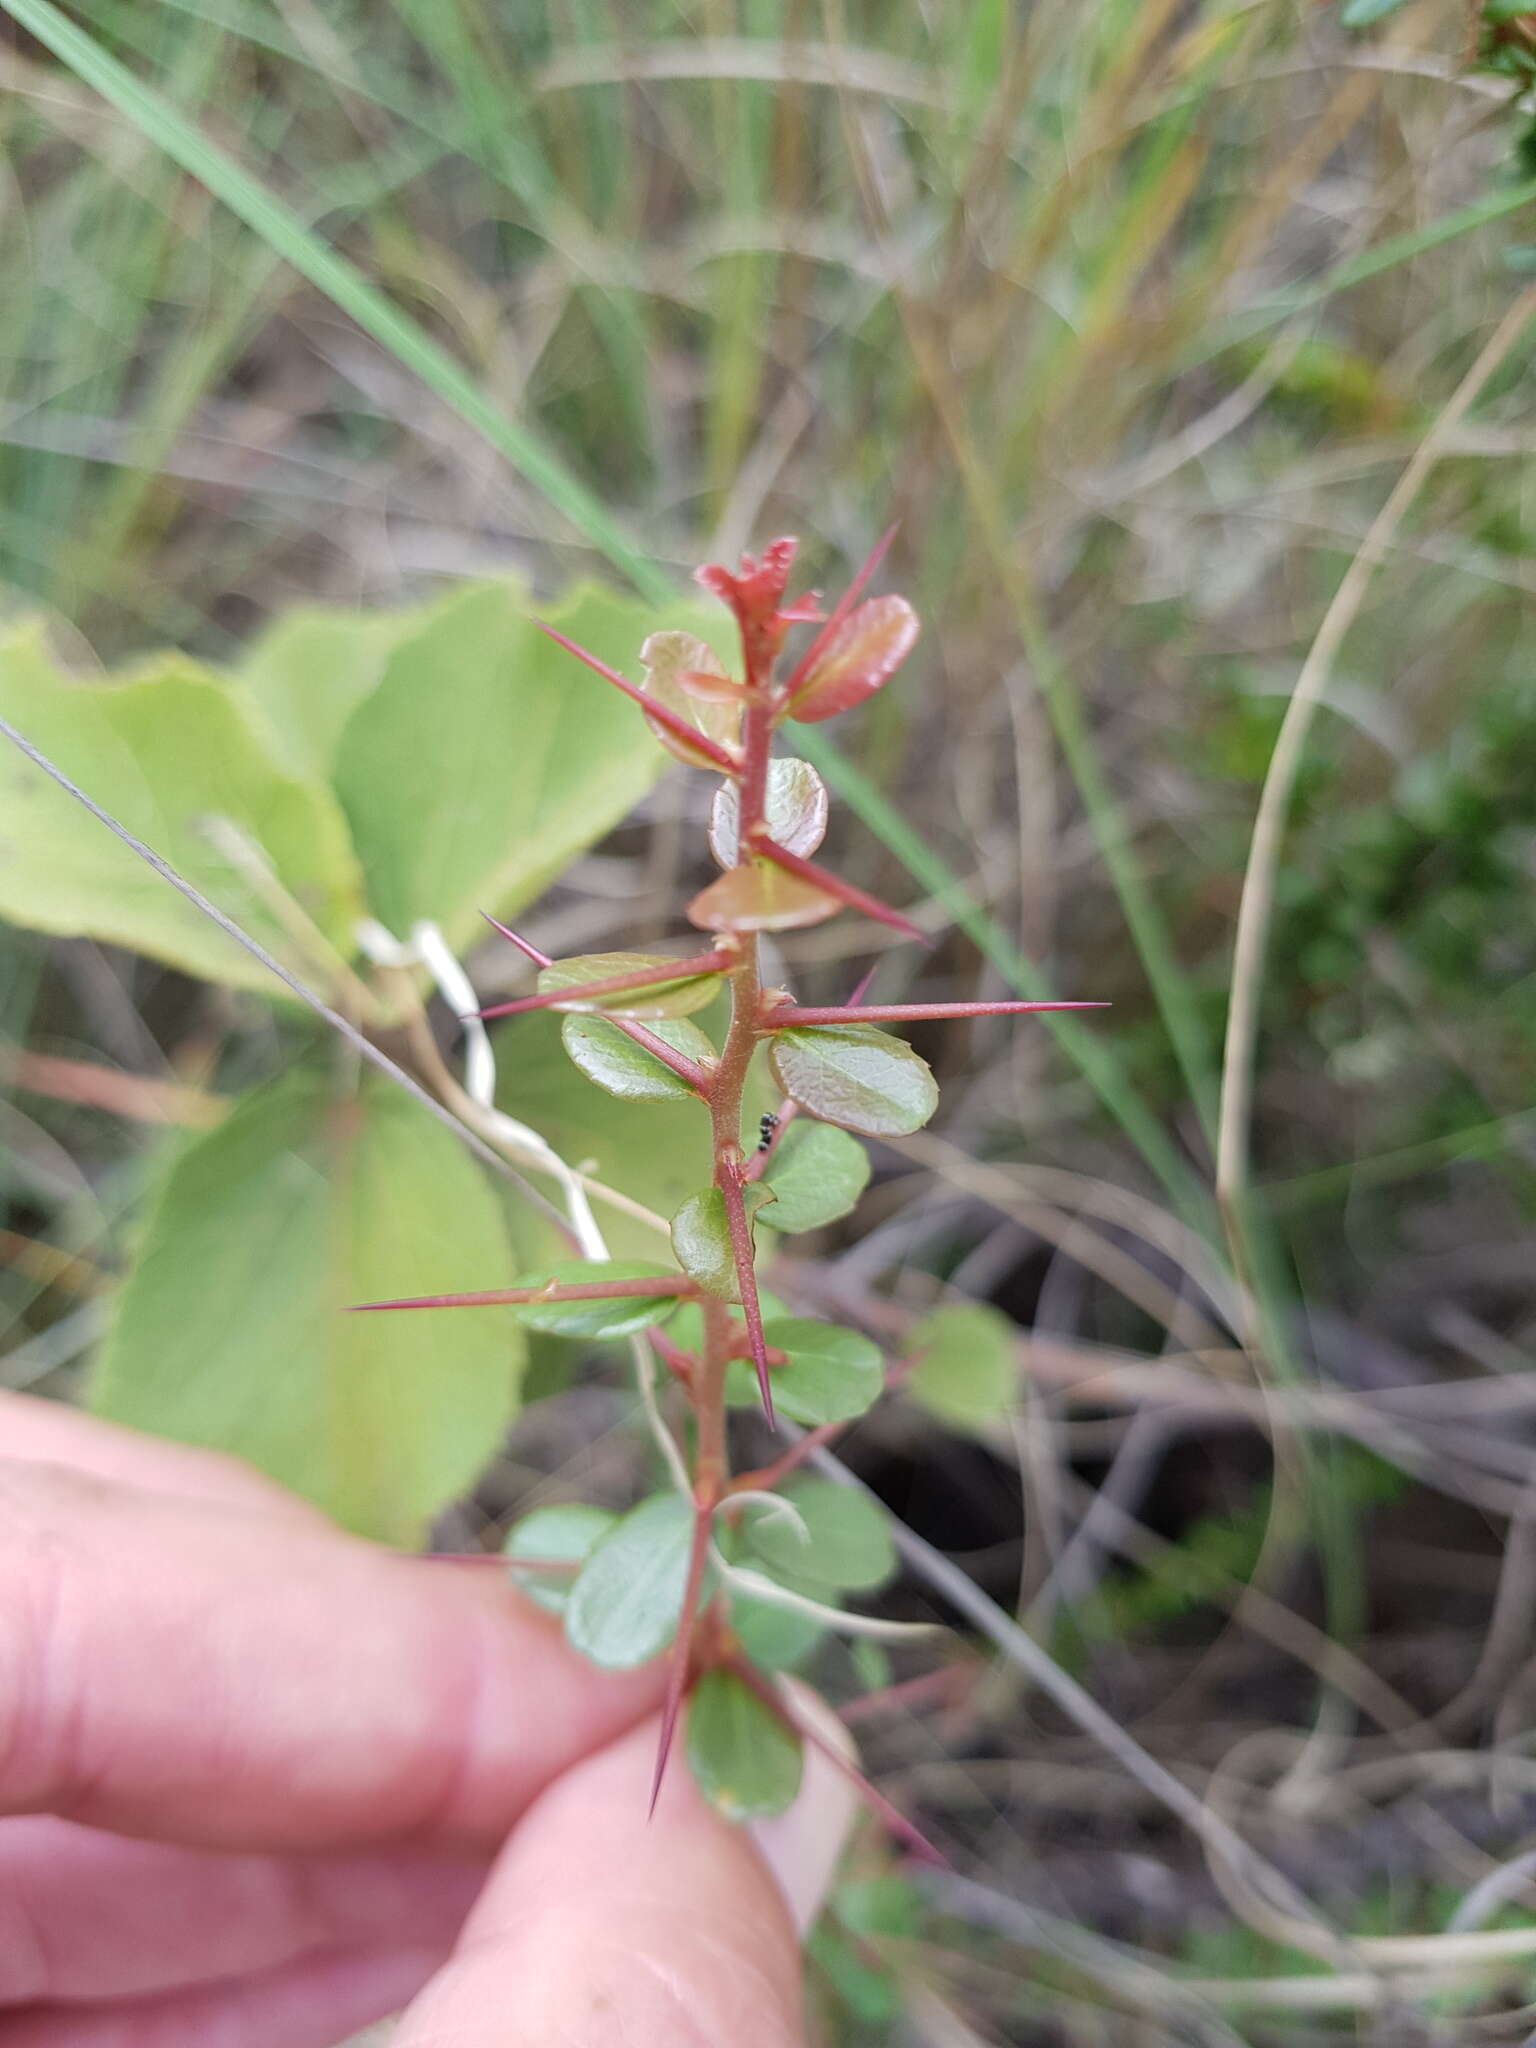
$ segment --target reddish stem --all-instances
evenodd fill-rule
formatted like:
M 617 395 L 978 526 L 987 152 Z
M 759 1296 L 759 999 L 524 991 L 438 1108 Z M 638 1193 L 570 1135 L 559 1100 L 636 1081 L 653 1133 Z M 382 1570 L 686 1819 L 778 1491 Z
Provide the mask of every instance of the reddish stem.
M 738 1173 L 733 1170 L 722 1174 L 717 1183 L 723 1196 L 750 1355 L 755 1369 L 765 1417 L 771 1427 L 776 1424 L 769 1370 L 769 1363 L 756 1284 L 751 1227 L 746 1215 L 741 1182 Z
M 539 630 L 582 662 L 587 667 L 640 705 L 650 719 L 664 727 L 691 750 L 716 766 L 724 773 L 734 775 L 740 772 L 740 761 L 734 753 L 716 742 L 694 725 L 568 638 L 542 621 L 533 621 Z

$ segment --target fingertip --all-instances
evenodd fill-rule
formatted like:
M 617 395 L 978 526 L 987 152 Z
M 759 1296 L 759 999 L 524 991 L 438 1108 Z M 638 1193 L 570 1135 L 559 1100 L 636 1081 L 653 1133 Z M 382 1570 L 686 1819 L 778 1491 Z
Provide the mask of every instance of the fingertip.
M 393 2048 L 439 2048 L 473 2039 L 479 2048 L 529 2048 L 555 2040 L 579 2041 L 588 2048 L 718 2048 L 803 2048 L 799 1943 L 788 1890 L 747 1831 L 726 1821 L 703 1801 L 684 1767 L 670 1769 L 651 1819 L 646 1817 L 658 1724 L 652 1720 L 579 1765 L 541 1796 L 520 1822 L 467 1925 L 454 1959 L 408 2012 Z

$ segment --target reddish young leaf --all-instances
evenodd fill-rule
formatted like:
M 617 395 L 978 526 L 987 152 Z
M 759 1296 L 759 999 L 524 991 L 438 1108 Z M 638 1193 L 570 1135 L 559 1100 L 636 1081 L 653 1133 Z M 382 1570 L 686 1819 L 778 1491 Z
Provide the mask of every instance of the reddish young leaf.
M 670 630 L 650 634 L 641 647 L 640 656 L 644 671 L 643 693 L 657 708 L 646 713 L 647 723 L 664 748 L 687 765 L 699 767 L 718 765 L 718 755 L 709 749 L 735 746 L 740 733 L 741 701 L 707 701 L 683 685 L 682 676 L 728 680 L 723 664 L 707 644 L 690 633 Z
M 897 532 L 894 522 L 880 537 L 825 620 L 821 631 L 812 639 L 786 682 L 784 694 L 792 697 L 829 640 L 839 629 L 886 554 Z
M 799 857 L 815 852 L 825 835 L 829 812 L 828 793 L 817 771 L 809 763 L 786 755 L 769 761 L 765 789 L 764 816 L 769 839 Z M 711 848 L 720 867 L 734 869 L 740 858 L 739 824 L 740 797 L 733 782 L 723 782 L 712 801 L 708 831 Z
M 840 906 L 835 893 L 818 880 L 812 883 L 768 860 L 756 860 L 749 866 L 731 868 L 692 900 L 687 909 L 688 920 L 702 929 L 723 932 L 781 931 L 816 924 L 836 914 Z
M 870 697 L 888 681 L 916 641 L 919 629 L 918 617 L 904 598 L 885 595 L 859 604 L 825 640 L 820 652 L 787 698 L 787 715 L 800 722 L 820 722 L 850 708 Z

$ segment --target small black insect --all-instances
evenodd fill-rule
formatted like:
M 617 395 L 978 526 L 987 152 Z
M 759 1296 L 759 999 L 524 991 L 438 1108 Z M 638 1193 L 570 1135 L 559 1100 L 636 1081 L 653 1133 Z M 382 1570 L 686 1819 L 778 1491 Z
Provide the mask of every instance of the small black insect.
M 769 1149 L 780 1120 L 776 1114 L 768 1112 L 762 1115 L 760 1122 L 759 1152 L 765 1152 Z

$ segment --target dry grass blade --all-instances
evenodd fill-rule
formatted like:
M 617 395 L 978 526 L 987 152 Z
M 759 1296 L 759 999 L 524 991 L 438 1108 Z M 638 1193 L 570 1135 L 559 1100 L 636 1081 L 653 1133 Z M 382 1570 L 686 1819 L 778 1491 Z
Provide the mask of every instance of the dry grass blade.
M 1393 487 L 1331 601 L 1297 679 L 1261 790 L 1239 901 L 1221 1082 L 1217 1138 L 1217 1192 L 1239 1272 L 1249 1266 L 1243 1210 L 1247 1189 L 1255 1055 L 1267 943 L 1284 834 L 1295 784 L 1315 715 L 1325 697 L 1338 651 L 1358 613 L 1366 592 L 1403 519 L 1450 438 L 1536 313 L 1536 287 L 1529 287 L 1511 305 Z

